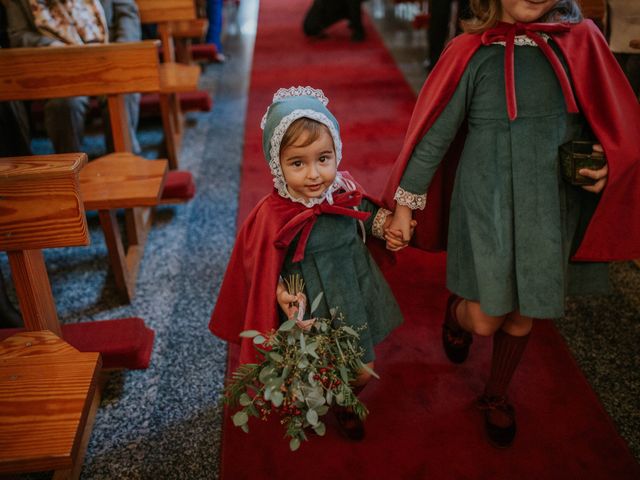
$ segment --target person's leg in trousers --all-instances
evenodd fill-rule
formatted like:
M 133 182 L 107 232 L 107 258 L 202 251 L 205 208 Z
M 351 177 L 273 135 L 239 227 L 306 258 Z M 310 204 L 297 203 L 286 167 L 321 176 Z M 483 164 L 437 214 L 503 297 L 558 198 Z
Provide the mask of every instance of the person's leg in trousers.
M 53 144 L 56 153 L 82 152 L 81 144 L 84 133 L 85 119 L 89 103 L 88 97 L 82 96 L 77 97 L 59 98 L 47 100 L 44 109 L 44 122 L 47 133 Z
M 314 0 L 313 4 L 308 11 L 305 16 L 303 24 L 303 30 L 305 35 L 315 37 L 322 36 L 323 30 L 340 20 L 346 18 L 346 11 L 343 6 L 340 10 L 344 10 L 341 15 L 334 6 L 334 8 L 325 1 L 327 0 Z

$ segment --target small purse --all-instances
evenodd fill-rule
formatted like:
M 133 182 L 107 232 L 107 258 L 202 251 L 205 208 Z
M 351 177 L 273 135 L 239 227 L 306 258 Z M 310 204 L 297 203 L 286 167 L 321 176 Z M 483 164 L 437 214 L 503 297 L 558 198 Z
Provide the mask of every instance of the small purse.
M 606 160 L 604 153 L 593 151 L 594 142 L 590 141 L 576 140 L 565 143 L 559 147 L 559 151 L 562 175 L 565 180 L 573 185 L 593 185 L 597 181 L 581 175 L 577 172 L 583 168 L 594 170 L 598 170 L 604 167 Z

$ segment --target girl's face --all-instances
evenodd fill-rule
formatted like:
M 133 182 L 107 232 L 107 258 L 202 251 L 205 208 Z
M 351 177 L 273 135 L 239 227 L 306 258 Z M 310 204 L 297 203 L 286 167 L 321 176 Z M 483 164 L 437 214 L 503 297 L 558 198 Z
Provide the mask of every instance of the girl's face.
M 502 13 L 501 20 L 508 23 L 517 23 L 515 22 L 526 23 L 533 22 L 537 20 L 549 11 L 557 2 L 557 0 L 501 0 Z
M 293 144 L 288 146 L 283 149 L 280 156 L 281 167 L 290 195 L 295 198 L 309 199 L 318 198 L 330 187 L 336 177 L 337 165 L 333 140 L 327 129 L 323 128 L 318 138 L 310 144 L 305 146 L 298 145 L 304 145 L 309 134 L 305 130 Z

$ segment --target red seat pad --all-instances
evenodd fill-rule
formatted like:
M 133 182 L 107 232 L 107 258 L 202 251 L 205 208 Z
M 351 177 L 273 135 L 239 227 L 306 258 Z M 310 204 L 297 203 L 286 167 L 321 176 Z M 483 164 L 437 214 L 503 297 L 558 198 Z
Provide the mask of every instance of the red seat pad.
M 163 192 L 162 193 L 162 199 L 172 199 L 189 200 L 195 195 L 196 189 L 192 174 L 187 171 L 176 170 L 168 172 Z
M 132 369 L 145 369 L 149 366 L 155 333 L 152 329 L 148 328 L 140 317 L 131 317 L 120 319 L 108 320 L 62 325 L 62 336 L 65 341 L 81 352 L 101 352 L 103 368 Z M 25 329 L 0 329 L 0 341 L 24 330 Z
M 210 112 L 213 106 L 213 101 L 209 93 L 205 91 L 195 91 L 191 92 L 178 93 L 178 97 L 180 101 L 180 107 L 183 112 L 192 111 Z M 150 93 L 141 95 L 140 108 L 140 117 L 152 117 L 160 115 L 160 103 L 159 94 L 155 93 Z
M 217 47 L 213 44 L 201 43 L 203 44 L 191 44 L 191 53 L 193 60 L 199 60 L 213 62 L 217 61 L 218 52 Z

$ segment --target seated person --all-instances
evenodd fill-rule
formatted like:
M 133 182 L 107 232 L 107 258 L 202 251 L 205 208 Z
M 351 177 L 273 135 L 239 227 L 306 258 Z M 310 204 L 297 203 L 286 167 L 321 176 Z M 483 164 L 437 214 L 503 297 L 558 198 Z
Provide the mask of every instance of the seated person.
M 630 47 L 630 40 L 640 39 L 640 2 L 637 0 L 608 0 L 609 8 L 609 45 L 616 59 L 621 66 L 631 85 L 637 97 L 640 97 L 640 50 Z
M 365 32 L 362 24 L 361 15 L 361 2 L 364 0 L 314 0 L 313 4 L 306 14 L 303 24 L 303 30 L 306 35 L 312 37 L 322 37 L 325 29 L 337 22 L 344 19 L 349 20 L 349 27 L 352 31 L 351 38 L 352 41 L 363 41 L 365 37 Z
M 7 17 L 9 41 L 12 47 L 28 47 L 78 45 L 96 43 L 139 41 L 141 37 L 140 23 L 137 5 L 133 0 L 6 0 L 5 4 Z M 44 112 L 45 128 L 57 154 L 82 151 L 81 145 L 89 100 L 86 96 L 51 99 L 46 102 Z M 131 135 L 134 153 L 139 153 L 140 149 L 135 133 L 138 121 L 140 94 L 126 95 L 126 103 L 129 115 Z M 109 129 L 108 117 L 106 113 L 106 102 L 102 99 L 102 103 L 105 120 L 105 128 Z M 108 151 L 113 151 L 111 135 L 108 130 L 106 135 Z

